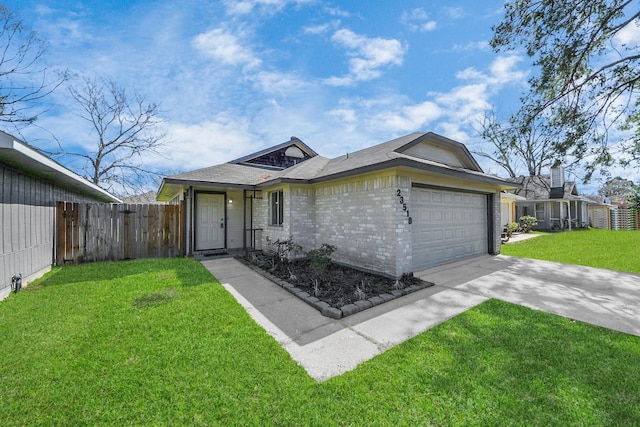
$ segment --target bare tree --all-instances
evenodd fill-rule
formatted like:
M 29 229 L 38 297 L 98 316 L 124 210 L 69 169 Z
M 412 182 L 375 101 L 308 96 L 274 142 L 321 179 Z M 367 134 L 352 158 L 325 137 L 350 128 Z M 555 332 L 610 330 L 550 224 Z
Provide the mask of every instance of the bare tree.
M 63 151 L 54 154 L 79 157 L 85 161 L 83 172 L 86 178 L 100 186 L 121 195 L 135 193 L 146 187 L 159 174 L 145 167 L 144 155 L 159 154 L 159 150 L 165 143 L 166 134 L 158 128 L 161 121 L 158 117 L 159 111 L 158 104 L 150 102 L 137 93 L 129 94 L 113 80 L 105 78 L 91 78 L 83 77 L 77 85 L 69 85 L 69 92 L 78 107 L 77 115 L 89 124 L 95 143 L 92 150 L 85 152 L 73 152 Z
M 478 131 L 481 137 L 492 145 L 493 151 L 489 153 L 485 151 L 475 151 L 477 155 L 490 159 L 505 170 L 512 179 L 518 176 L 519 169 L 526 169 L 529 176 L 540 176 L 544 168 L 551 166 L 560 159 L 553 148 L 558 136 L 557 128 L 548 123 L 540 116 L 535 120 L 527 122 L 525 126 L 521 125 L 516 116 L 512 117 L 505 123 L 500 123 L 496 117 L 496 113 L 492 111 L 485 114 Z
M 57 75 L 53 81 L 49 84 L 47 69 L 42 63 L 42 58 L 46 50 L 46 42 L 39 38 L 36 33 L 23 23 L 18 15 L 12 12 L 5 5 L 0 5 L 0 121 L 16 125 L 33 123 L 37 118 L 38 113 L 34 112 L 35 108 L 39 107 L 40 101 L 58 87 L 67 76 L 63 73 Z

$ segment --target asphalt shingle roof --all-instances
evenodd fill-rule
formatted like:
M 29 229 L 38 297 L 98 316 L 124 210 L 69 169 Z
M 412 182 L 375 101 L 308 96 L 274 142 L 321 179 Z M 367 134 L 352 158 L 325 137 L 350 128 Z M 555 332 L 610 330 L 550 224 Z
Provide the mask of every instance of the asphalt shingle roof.
M 558 197 L 554 194 L 552 194 L 551 181 L 550 176 L 537 176 L 529 177 L 521 176 L 519 177 L 510 179 L 510 181 L 522 185 L 521 189 L 514 190 L 513 193 L 524 197 L 528 200 L 549 200 L 553 199 L 562 200 L 583 200 L 578 194 L 575 182 L 565 181 L 563 188 Z
M 296 165 L 283 170 L 276 170 L 243 164 L 227 163 L 167 177 L 164 182 L 196 184 L 200 183 L 242 186 L 254 186 L 270 182 L 298 180 L 306 182 L 311 182 L 383 168 L 403 165 L 447 174 L 462 175 L 475 179 L 498 183 L 506 183 L 502 179 L 486 174 L 479 167 L 464 145 L 432 133 L 416 132 L 393 140 L 331 159 L 320 156 L 315 156 Z M 426 139 L 433 138 L 440 145 L 450 146 L 460 154 L 468 168 L 452 166 L 398 152 L 403 147 Z

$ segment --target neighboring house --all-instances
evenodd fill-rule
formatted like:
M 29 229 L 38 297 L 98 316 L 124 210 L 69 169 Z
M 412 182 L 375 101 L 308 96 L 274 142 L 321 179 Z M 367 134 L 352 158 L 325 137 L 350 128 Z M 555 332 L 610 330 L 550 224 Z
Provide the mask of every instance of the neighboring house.
M 0 222 L 1 226 L 0 245 L 0 300 L 5 298 L 10 292 L 11 276 L 22 275 L 23 285 L 40 276 L 50 269 L 54 262 L 55 216 L 56 202 L 61 201 L 81 202 L 85 201 L 100 202 L 120 202 L 117 198 L 90 182 L 70 171 L 26 144 L 5 133 L 0 131 Z
M 511 192 L 527 200 L 516 201 L 516 217 L 527 216 L 534 216 L 538 222 L 536 229 L 543 230 L 551 230 L 570 229 L 584 227 L 589 224 L 588 205 L 593 202 L 580 195 L 575 182 L 565 181 L 564 172 L 563 167 L 551 168 L 551 174 L 547 176 L 521 177 L 510 179 L 510 181 L 518 184 L 522 187 Z
M 586 195 L 585 198 L 589 199 L 592 203 L 588 205 L 589 226 L 595 228 L 606 229 L 610 229 L 612 225 L 611 222 L 612 211 L 615 207 L 608 203 L 604 197 L 595 195 L 594 196 Z
M 510 192 L 501 192 L 501 223 L 503 227 L 510 223 L 516 223 L 520 220 L 517 214 L 516 202 L 523 202 L 527 199 L 523 197 Z
M 164 204 L 164 202 L 157 201 L 157 193 L 154 191 L 149 191 L 144 193 L 140 194 L 133 195 L 122 198 L 122 202 L 128 204 Z
M 263 151 L 223 164 L 164 178 L 158 193 L 158 200 L 185 204 L 187 254 L 193 255 L 267 248 L 267 240 L 289 239 L 309 250 L 327 243 L 338 247 L 333 257 L 336 261 L 396 277 L 430 267 L 488 253 L 499 254 L 502 225 L 500 218 L 500 192 L 518 186 L 485 173 L 464 145 L 433 133 L 414 133 L 372 147 L 331 159 L 322 157 L 297 138 Z

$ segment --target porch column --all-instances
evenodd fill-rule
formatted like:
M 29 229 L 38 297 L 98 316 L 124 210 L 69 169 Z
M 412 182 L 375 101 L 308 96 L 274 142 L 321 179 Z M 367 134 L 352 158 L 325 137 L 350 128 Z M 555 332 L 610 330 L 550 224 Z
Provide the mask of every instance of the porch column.
M 571 202 L 569 201 L 567 202 L 568 212 L 568 228 L 570 232 L 572 230 L 571 219 L 572 219 L 571 214 Z

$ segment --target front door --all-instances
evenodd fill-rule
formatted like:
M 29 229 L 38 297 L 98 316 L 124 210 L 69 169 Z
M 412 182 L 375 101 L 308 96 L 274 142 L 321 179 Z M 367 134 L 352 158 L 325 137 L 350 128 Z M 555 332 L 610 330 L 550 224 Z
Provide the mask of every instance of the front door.
M 200 250 L 223 249 L 225 244 L 225 230 L 226 226 L 224 206 L 224 194 L 219 194 L 196 193 L 196 237 L 195 241 L 196 245 L 196 250 Z

